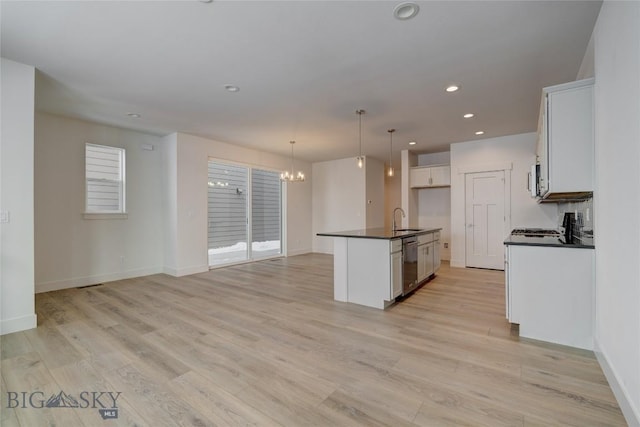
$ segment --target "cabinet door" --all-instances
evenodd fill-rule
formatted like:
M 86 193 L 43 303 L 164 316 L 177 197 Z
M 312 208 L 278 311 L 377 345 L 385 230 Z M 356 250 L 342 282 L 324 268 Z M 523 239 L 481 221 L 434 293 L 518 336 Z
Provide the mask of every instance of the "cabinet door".
M 418 246 L 418 269 L 417 271 L 418 283 L 422 282 L 426 277 L 426 250 L 427 244 L 423 244 Z
M 423 167 L 416 167 L 410 169 L 410 188 L 420 188 L 425 187 L 429 185 L 430 177 L 430 169 Z
M 434 266 L 433 271 L 434 273 L 438 271 L 440 267 L 441 263 L 440 248 L 440 241 L 436 239 L 433 243 L 434 247 L 433 246 L 434 260 Z
M 432 242 L 426 245 L 425 268 L 425 273 L 426 277 L 427 277 L 431 276 L 434 272 L 434 242 Z
M 587 86 L 552 93 L 548 94 L 548 114 L 547 118 L 548 126 L 548 187 L 551 192 L 580 192 L 593 190 L 593 86 Z
M 538 177 L 538 191 L 540 196 L 544 195 L 549 191 L 548 183 L 549 179 L 548 158 L 548 127 L 547 123 L 548 111 L 548 96 L 544 95 L 540 115 L 541 113 L 540 133 L 537 148 L 537 157 L 540 167 L 540 173 Z
M 441 187 L 442 186 L 451 186 L 450 173 L 450 166 L 437 166 L 430 168 L 430 175 L 429 186 Z
M 391 278 L 390 297 L 391 301 L 402 293 L 402 289 L 403 279 L 402 275 L 403 261 L 402 252 L 396 252 L 391 254 L 390 260 L 391 264 Z
M 505 276 L 505 309 L 506 319 L 511 322 L 511 307 L 509 275 L 509 258 L 510 246 L 507 246 L 505 253 L 505 266 L 504 270 Z

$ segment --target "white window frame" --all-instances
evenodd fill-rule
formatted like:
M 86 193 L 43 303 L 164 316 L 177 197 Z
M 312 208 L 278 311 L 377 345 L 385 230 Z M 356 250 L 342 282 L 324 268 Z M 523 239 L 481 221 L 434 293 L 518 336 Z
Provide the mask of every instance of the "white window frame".
M 85 143 L 85 210 L 83 215 L 85 219 L 127 219 L 126 204 L 126 152 L 124 148 L 90 143 Z M 118 156 L 119 168 L 119 176 L 117 181 L 104 179 L 103 180 L 91 179 L 87 177 L 88 168 L 86 152 L 88 147 L 94 147 L 104 149 L 111 151 Z M 99 210 L 89 208 L 89 182 L 106 181 L 117 182 L 119 187 L 118 210 Z

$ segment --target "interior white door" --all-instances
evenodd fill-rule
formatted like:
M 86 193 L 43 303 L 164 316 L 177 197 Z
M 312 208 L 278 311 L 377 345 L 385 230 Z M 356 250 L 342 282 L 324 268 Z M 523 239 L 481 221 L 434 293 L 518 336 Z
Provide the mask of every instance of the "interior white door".
M 504 270 L 504 249 L 503 245 L 505 222 L 505 182 L 504 171 L 488 172 L 470 173 L 465 175 L 465 196 L 466 202 L 465 206 L 466 236 L 466 266 Z

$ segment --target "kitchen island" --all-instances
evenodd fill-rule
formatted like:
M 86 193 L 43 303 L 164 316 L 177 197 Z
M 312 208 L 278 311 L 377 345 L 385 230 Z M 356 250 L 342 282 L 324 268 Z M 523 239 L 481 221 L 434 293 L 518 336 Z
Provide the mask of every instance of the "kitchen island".
M 385 228 L 371 228 L 366 229 L 321 233 L 317 233 L 318 236 L 332 237 L 334 241 L 334 300 L 348 302 L 383 309 L 392 304 L 397 297 L 406 295 L 407 286 L 403 286 L 404 282 L 415 280 L 416 284 L 424 283 L 435 274 L 440 264 L 439 248 L 440 228 L 428 229 L 404 229 L 395 231 Z M 417 250 L 403 251 L 403 238 L 406 242 L 412 238 L 416 240 Z M 403 273 L 404 268 L 415 268 L 415 278 Z

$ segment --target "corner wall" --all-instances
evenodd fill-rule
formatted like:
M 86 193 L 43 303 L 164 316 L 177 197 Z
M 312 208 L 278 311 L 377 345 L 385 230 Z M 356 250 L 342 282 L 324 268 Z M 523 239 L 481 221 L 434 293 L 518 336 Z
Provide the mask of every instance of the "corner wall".
M 366 228 L 367 213 L 366 209 L 367 179 L 367 169 L 373 159 L 367 158 L 363 170 L 357 167 L 354 158 L 346 158 L 337 160 L 313 163 L 312 211 L 313 215 L 312 223 L 313 245 L 313 251 L 322 253 L 333 254 L 333 238 L 316 236 L 316 233 L 361 229 Z
M 37 113 L 35 119 L 35 194 L 35 271 L 36 293 L 158 273 L 162 271 L 164 238 L 163 233 L 163 200 L 162 138 L 153 135 L 45 113 Z M 124 148 L 126 152 L 126 219 L 85 219 L 83 215 L 85 208 L 85 146 L 87 142 Z M 141 149 L 144 144 L 154 146 L 152 151 Z
M 640 76 L 640 2 L 604 1 L 594 30 L 595 58 L 595 133 L 596 185 L 594 190 L 596 265 L 595 347 L 596 353 L 629 425 L 640 426 L 640 262 L 640 223 L 639 219 L 640 205 Z
M 451 267 L 465 267 L 466 263 L 465 231 L 465 171 L 471 169 L 475 171 L 494 170 L 496 166 L 511 165 L 511 193 L 510 220 L 511 228 L 520 227 L 557 228 L 557 206 L 553 204 L 538 204 L 528 193 L 526 188 L 528 173 L 531 165 L 535 163 L 535 153 L 537 137 L 536 133 L 528 133 L 475 141 L 451 144 Z
M 164 222 L 168 241 L 175 242 L 175 249 L 165 250 L 165 272 L 178 276 L 208 271 L 207 246 L 207 200 L 208 162 L 209 158 L 277 170 L 285 170 L 289 165 L 288 158 L 187 134 L 178 133 L 165 138 L 169 143 L 170 148 L 165 160 L 165 166 L 172 170 L 175 166 L 176 188 L 167 188 L 168 199 L 164 204 L 169 207 L 168 219 Z M 307 178 L 304 182 L 286 184 L 286 204 L 287 228 L 285 232 L 287 256 L 311 252 L 311 192 L 312 180 L 309 163 L 296 160 L 296 169 L 301 169 Z M 175 154 L 172 148 L 175 144 Z
M 0 142 L 0 210 L 9 215 L 8 222 L 0 223 L 0 335 L 37 327 L 34 299 L 34 183 L 34 166 L 33 162 L 34 142 L 34 110 L 35 68 L 2 58 L 0 64 L 0 121 L 1 125 Z

